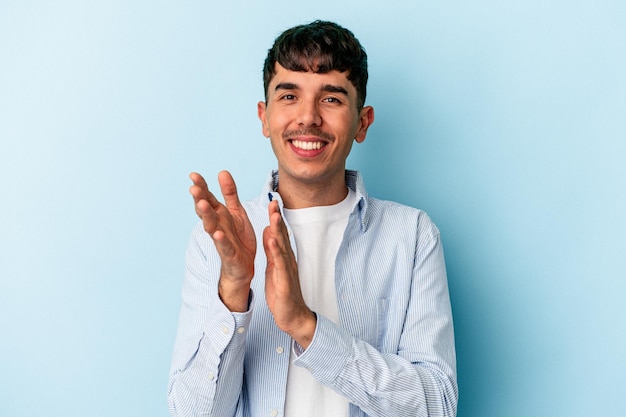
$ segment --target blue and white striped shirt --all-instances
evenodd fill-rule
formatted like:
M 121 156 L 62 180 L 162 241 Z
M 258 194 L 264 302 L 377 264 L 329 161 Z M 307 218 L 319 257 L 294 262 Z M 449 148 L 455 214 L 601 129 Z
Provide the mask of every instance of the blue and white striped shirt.
M 351 214 L 336 260 L 335 276 L 340 326 L 319 314 L 314 338 L 308 348 L 296 359 L 295 364 L 309 370 L 316 379 L 349 399 L 349 416 L 456 416 L 458 396 L 453 328 L 443 251 L 438 230 L 424 211 L 367 196 L 360 174 L 346 170 L 346 184 L 357 193 L 357 202 Z M 179 417 L 202 416 L 275 417 L 283 415 L 291 338 L 276 326 L 265 302 L 264 289 L 265 258 L 262 243 L 262 231 L 268 223 L 267 207 L 271 199 L 278 199 L 282 211 L 282 202 L 277 191 L 278 174 L 274 171 L 261 197 L 243 204 L 256 231 L 258 246 L 249 312 L 232 314 L 221 302 L 217 289 L 220 272 L 220 260 L 211 239 L 200 222 L 193 231 L 186 257 L 186 273 L 182 293 L 182 305 L 170 376 L 168 398 L 171 415 Z

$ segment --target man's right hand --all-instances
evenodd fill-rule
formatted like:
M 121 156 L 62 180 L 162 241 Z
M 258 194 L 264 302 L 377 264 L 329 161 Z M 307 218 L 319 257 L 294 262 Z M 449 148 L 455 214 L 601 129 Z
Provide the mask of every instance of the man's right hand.
M 257 247 L 255 234 L 246 212 L 239 200 L 235 183 L 230 173 L 222 170 L 218 175 L 218 179 L 225 204 L 220 203 L 214 195 L 209 191 L 205 179 L 199 173 L 191 173 L 190 178 L 194 184 L 189 188 L 194 200 L 196 213 L 202 221 L 205 230 L 213 240 L 221 260 L 221 273 L 219 283 L 219 294 L 226 307 L 233 312 L 247 312 L 251 281 L 254 275 L 254 261 Z

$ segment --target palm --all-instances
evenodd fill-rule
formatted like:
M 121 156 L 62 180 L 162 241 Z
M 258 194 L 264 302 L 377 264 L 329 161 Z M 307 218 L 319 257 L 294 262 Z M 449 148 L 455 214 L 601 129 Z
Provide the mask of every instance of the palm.
M 244 209 L 241 205 L 233 207 L 222 205 L 216 211 L 220 227 L 218 230 L 222 233 L 214 233 L 213 237 L 216 242 L 217 249 L 222 259 L 222 269 L 227 275 L 235 277 L 251 277 L 254 273 L 254 261 L 256 254 L 256 238 L 254 230 Z

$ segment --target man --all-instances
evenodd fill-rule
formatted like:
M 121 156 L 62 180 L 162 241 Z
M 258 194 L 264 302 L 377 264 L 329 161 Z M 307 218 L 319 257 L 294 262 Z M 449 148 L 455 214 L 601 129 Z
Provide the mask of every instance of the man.
M 368 197 L 359 173 L 344 169 L 353 142 L 362 143 L 374 118 L 373 108 L 365 105 L 367 70 L 366 53 L 351 32 L 331 22 L 318 21 L 289 29 L 277 38 L 264 65 L 265 101 L 257 104 L 263 135 L 269 138 L 278 163 L 259 199 L 240 204 L 232 175 L 224 171 L 217 176 L 225 204 L 220 203 L 197 172 L 190 175 L 196 212 L 200 219 L 188 246 L 182 308 L 170 377 L 168 397 L 172 416 L 455 416 L 457 403 L 454 337 L 442 247 L 438 230 L 423 211 Z

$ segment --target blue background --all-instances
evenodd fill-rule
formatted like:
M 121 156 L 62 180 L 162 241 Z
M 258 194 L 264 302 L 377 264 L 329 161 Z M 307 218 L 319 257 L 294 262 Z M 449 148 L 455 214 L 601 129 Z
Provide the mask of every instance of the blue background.
M 1 1 L 0 6 L 0 416 L 166 416 L 166 385 L 179 305 L 185 245 L 195 221 L 187 174 L 194 169 L 206 174 L 215 189 L 218 170 L 231 169 L 244 199 L 256 196 L 275 161 L 256 117 L 256 102 L 262 99 L 261 64 L 274 38 L 287 27 L 319 18 L 335 20 L 355 31 L 371 57 L 368 103 L 376 108 L 376 120 L 364 144 L 355 145 L 348 166 L 362 170 L 371 194 L 426 209 L 443 233 L 456 329 L 460 394 L 459 417 L 626 415 L 626 302 L 626 196 L 626 4 L 622 1 L 370 1 L 260 2 L 168 1 Z

